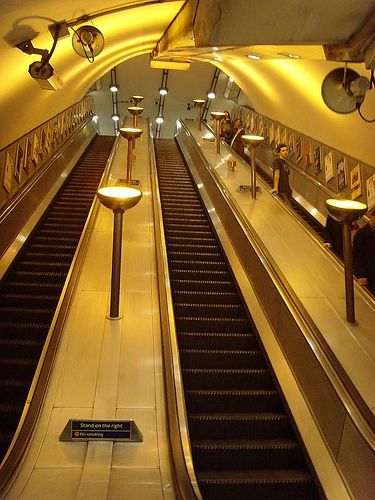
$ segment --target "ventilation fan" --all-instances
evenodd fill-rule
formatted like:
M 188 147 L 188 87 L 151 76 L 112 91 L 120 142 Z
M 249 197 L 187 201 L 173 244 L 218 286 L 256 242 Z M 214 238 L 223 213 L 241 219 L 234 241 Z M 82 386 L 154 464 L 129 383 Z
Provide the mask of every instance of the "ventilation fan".
M 332 110 L 338 113 L 345 114 L 353 112 L 360 106 L 364 99 L 366 93 L 369 88 L 369 80 L 365 77 L 360 76 L 359 74 L 352 70 L 347 68 L 337 68 L 329 73 L 322 82 L 321 92 L 324 103 Z
M 74 49 L 77 54 L 83 57 L 88 58 L 93 58 L 99 54 L 103 50 L 104 46 L 104 38 L 101 32 L 93 26 L 87 25 L 86 26 L 82 26 L 75 30 L 72 39 L 72 44 Z

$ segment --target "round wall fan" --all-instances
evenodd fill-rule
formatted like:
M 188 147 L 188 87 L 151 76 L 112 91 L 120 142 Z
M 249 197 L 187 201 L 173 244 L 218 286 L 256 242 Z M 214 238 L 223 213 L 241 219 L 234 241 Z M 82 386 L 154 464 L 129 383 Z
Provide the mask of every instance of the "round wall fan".
M 352 70 L 347 68 L 338 68 L 328 73 L 328 74 L 323 81 L 321 89 L 322 98 L 326 105 L 332 110 L 338 113 L 345 114 L 355 111 L 362 102 L 369 87 L 369 80 L 365 77 L 360 76 L 359 74 Z
M 104 38 L 101 32 L 93 26 L 87 25 L 86 26 L 82 26 L 75 30 L 72 39 L 72 44 L 74 49 L 77 54 L 83 57 L 88 58 L 93 58 L 99 54 L 103 50 L 104 46 Z

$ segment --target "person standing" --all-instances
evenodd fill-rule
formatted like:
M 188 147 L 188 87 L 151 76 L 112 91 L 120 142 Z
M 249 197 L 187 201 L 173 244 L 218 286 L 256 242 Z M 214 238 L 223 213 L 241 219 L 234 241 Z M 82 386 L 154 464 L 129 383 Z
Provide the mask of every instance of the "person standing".
M 230 145 L 232 139 L 234 134 L 234 130 L 233 123 L 232 123 L 229 111 L 225 110 L 225 112 L 224 110 L 225 116 L 221 122 L 221 136 L 225 141 L 226 143 Z
M 323 234 L 325 248 L 329 248 L 337 255 L 343 260 L 343 239 L 342 228 L 341 224 L 328 214 L 327 216 L 326 223 Z
M 235 132 L 230 144 L 230 147 L 240 156 L 244 159 L 246 160 L 246 156 L 244 150 L 244 144 L 242 141 L 241 136 L 245 134 L 245 131 L 242 125 L 242 123 L 240 119 L 235 119 L 234 122 L 234 128 Z
M 289 182 L 289 173 L 290 175 L 289 167 L 286 161 L 288 154 L 288 148 L 286 144 L 282 143 L 277 146 L 278 157 L 274 159 L 273 166 L 273 184 L 274 186 L 270 193 L 277 194 L 284 201 L 290 203 L 292 196 L 292 191 Z

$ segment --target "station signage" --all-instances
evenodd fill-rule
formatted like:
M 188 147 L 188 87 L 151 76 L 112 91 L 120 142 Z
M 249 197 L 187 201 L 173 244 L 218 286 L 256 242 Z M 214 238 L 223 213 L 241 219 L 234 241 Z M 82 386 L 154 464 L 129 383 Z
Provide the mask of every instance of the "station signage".
M 138 428 L 133 420 L 80 420 L 70 419 L 67 423 L 59 439 L 61 441 L 104 441 L 139 442 L 143 441 L 143 437 Z

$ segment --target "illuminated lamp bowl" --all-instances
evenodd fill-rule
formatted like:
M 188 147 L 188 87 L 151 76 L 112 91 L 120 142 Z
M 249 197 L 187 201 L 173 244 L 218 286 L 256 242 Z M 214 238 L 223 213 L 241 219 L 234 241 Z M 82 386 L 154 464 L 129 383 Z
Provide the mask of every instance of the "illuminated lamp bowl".
M 125 211 L 135 206 L 139 202 L 142 197 L 142 193 L 139 189 L 123 186 L 107 186 L 99 189 L 97 192 L 98 197 L 101 203 L 106 207 L 114 211 Z

